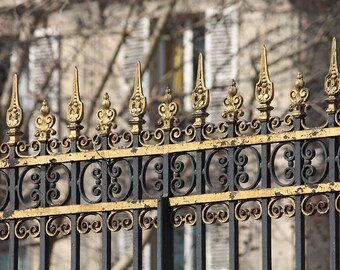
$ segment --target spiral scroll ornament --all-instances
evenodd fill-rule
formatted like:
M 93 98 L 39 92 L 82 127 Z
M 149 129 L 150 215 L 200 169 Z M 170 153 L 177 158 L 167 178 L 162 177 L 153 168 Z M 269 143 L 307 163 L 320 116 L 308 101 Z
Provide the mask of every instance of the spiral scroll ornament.
M 36 238 L 40 236 L 40 224 L 38 219 L 37 218 L 34 218 L 30 219 L 26 219 L 20 220 L 16 223 L 14 232 L 16 237 L 21 240 L 27 238 L 27 237 Z
M 101 232 L 102 228 L 102 218 L 101 214 L 97 213 L 92 213 L 88 214 L 84 214 L 80 215 L 77 219 L 77 231 L 82 234 L 86 234 L 90 232 L 98 233 Z
M 50 217 L 47 222 L 46 225 L 46 232 L 48 236 L 52 237 L 60 235 L 62 236 L 66 236 L 70 234 L 72 225 L 71 224 L 71 220 L 69 216 L 56 216 L 54 217 Z
M 156 211 L 153 209 L 147 209 L 149 210 L 144 210 L 140 213 L 138 222 L 140 227 L 145 230 L 148 230 L 152 228 L 157 228 L 157 220 Z
M 9 222 L 4 220 L 0 220 L 0 240 L 3 241 L 8 239 L 10 234 L 10 227 Z
M 220 202 L 222 203 L 209 203 L 205 205 L 202 211 L 202 219 L 204 223 L 209 225 L 217 222 L 221 223 L 225 223 L 229 221 L 230 214 L 229 205 L 228 203 L 224 203 Z
M 304 197 L 301 203 L 301 210 L 304 215 L 308 216 L 312 216 L 316 214 L 317 213 L 321 215 L 328 213 L 330 207 L 330 203 L 329 196 L 326 194 L 318 194 L 314 195 L 308 195 Z
M 171 221 L 174 227 L 178 228 L 185 224 L 190 226 L 194 226 L 196 223 L 197 219 L 196 208 L 192 206 L 183 206 L 179 207 L 175 207 L 172 211 L 171 216 Z
M 249 201 L 239 201 L 236 206 L 235 209 L 235 216 L 237 220 L 242 222 L 247 220 L 250 218 L 254 220 L 259 220 L 262 216 L 262 211 L 263 213 L 262 206 L 260 200 L 253 200 Z
M 296 206 L 295 199 L 292 197 L 283 197 L 281 198 L 272 198 L 269 203 L 268 206 L 268 214 L 271 218 L 275 219 L 279 219 L 283 216 L 289 218 L 294 216 L 296 211 Z
M 132 160 L 122 159 L 120 160 L 116 160 L 112 162 L 108 169 L 108 174 L 110 177 L 110 181 L 108 187 L 108 195 L 111 201 L 123 201 L 127 199 L 131 195 L 132 189 L 132 170 L 133 172 L 132 164 Z
M 130 231 L 133 227 L 133 219 L 134 221 L 133 215 L 131 211 L 126 210 L 124 211 L 114 211 L 109 214 L 107 221 L 107 225 L 110 231 L 114 232 L 118 231 L 122 228 L 126 231 Z

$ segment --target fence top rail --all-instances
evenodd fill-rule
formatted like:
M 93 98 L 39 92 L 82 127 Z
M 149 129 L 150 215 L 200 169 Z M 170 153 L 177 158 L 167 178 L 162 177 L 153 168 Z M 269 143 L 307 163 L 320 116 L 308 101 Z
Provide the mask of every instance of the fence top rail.
M 218 125 L 206 122 L 210 100 L 209 91 L 205 85 L 203 67 L 203 54 L 199 55 L 196 84 L 192 92 L 193 123 L 182 129 L 176 126 L 179 107 L 177 103 L 173 101 L 170 89 L 166 88 L 163 102 L 158 106 L 159 122 L 159 127 L 153 131 L 146 130 L 143 126 L 146 122 L 143 118 L 147 111 L 147 100 L 143 93 L 141 78 L 141 64 L 137 63 L 133 93 L 130 99 L 129 106 L 131 130 L 120 133 L 114 131 L 117 126 L 115 122 L 116 112 L 111 106 L 109 95 L 105 93 L 100 109 L 96 112 L 98 123 L 96 127 L 98 134 L 92 138 L 81 135 L 84 107 L 80 94 L 77 68 L 74 69 L 74 76 L 72 96 L 67 108 L 67 114 L 69 135 L 61 140 L 53 136 L 57 133 L 54 131 L 55 117 L 51 113 L 47 100 L 43 100 L 40 114 L 35 120 L 37 139 L 27 143 L 19 140 L 24 133 L 20 130 L 24 116 L 19 100 L 17 75 L 13 75 L 13 88 L 11 100 L 6 116 L 9 140 L 0 146 L 0 169 L 15 166 L 24 166 L 75 161 L 150 155 L 161 155 L 165 153 L 169 153 L 251 145 L 331 137 L 337 136 L 340 132 L 340 111 L 337 107 L 340 84 L 336 53 L 336 41 L 333 37 L 329 70 L 325 77 L 324 84 L 327 117 L 321 127 L 308 127 L 306 121 L 309 93 L 309 89 L 305 87 L 302 74 L 298 73 L 294 88 L 289 93 L 290 104 L 288 108 L 288 112 L 283 118 L 270 115 L 274 108 L 270 105 L 274 97 L 274 86 L 269 77 L 266 47 L 262 49 L 259 79 L 255 86 L 255 96 L 258 103 L 259 116 L 249 121 L 242 119 L 243 113 L 242 109 L 243 99 L 239 94 L 234 79 L 230 84 L 227 94 L 223 101 L 224 109 L 222 116 L 225 120 Z

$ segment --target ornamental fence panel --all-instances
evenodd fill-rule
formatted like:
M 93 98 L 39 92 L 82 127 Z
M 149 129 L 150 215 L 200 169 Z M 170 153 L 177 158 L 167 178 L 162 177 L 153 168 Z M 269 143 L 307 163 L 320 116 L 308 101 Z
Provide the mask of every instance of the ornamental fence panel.
M 250 121 L 244 121 L 242 108 L 243 98 L 238 92 L 235 81 L 231 83 L 223 103 L 225 110 L 222 115 L 224 122 L 217 124 L 207 122 L 209 102 L 209 91 L 205 86 L 203 68 L 203 55 L 199 56 L 196 85 L 192 93 L 193 123 L 184 128 L 176 127 L 178 106 L 172 99 L 170 90 L 166 89 L 163 102 L 158 106 L 159 128 L 150 131 L 144 118 L 147 108 L 147 100 L 142 91 L 140 63 L 137 64 L 134 88 L 129 106 L 131 130 L 124 132 L 114 132 L 116 111 L 111 106 L 108 94 L 104 95 L 101 107 L 97 112 L 97 135 L 92 138 L 81 134 L 84 109 L 79 90 L 77 67 L 74 71 L 73 94 L 67 109 L 69 136 L 60 140 L 54 136 L 55 117 L 50 113 L 48 102 L 43 100 L 40 115 L 35 118 L 37 140 L 26 142 L 20 140 L 23 111 L 19 102 L 17 75 L 13 76 L 13 89 L 11 101 L 6 117 L 9 140 L 1 145 L 0 176 L 1 185 L 0 206 L 0 240 L 7 243 L 9 258 L 9 269 L 18 269 L 19 244 L 24 238 L 38 238 L 40 269 L 50 269 L 50 242 L 56 237 L 70 235 L 70 248 L 66 251 L 71 254 L 71 269 L 80 269 L 81 235 L 91 233 L 101 234 L 101 269 L 112 269 L 112 233 L 120 230 L 133 231 L 133 269 L 142 269 L 143 233 L 148 230 L 157 229 L 157 269 L 174 269 L 174 231 L 181 226 L 193 226 L 195 230 L 195 269 L 206 269 L 206 228 L 216 223 L 228 223 L 229 241 L 224 244 L 229 247 L 229 269 L 239 269 L 239 225 L 249 219 L 258 220 L 261 224 L 261 237 L 262 269 L 272 269 L 272 220 L 285 217 L 294 220 L 295 269 L 305 269 L 306 257 L 305 217 L 313 215 L 325 215 L 329 220 L 328 228 L 322 228 L 329 231 L 329 269 L 339 269 L 340 155 L 339 141 L 340 129 L 340 111 L 338 106 L 340 83 L 336 54 L 336 42 L 333 38 L 329 71 L 325 78 L 324 85 L 327 117 L 321 127 L 307 127 L 309 89 L 305 87 L 302 75 L 298 73 L 294 88 L 289 93 L 290 104 L 286 115 L 282 118 L 273 116 L 271 103 L 274 97 L 274 87 L 269 78 L 265 46 L 262 52 L 259 79 L 255 87 L 255 96 L 258 103 L 259 117 Z

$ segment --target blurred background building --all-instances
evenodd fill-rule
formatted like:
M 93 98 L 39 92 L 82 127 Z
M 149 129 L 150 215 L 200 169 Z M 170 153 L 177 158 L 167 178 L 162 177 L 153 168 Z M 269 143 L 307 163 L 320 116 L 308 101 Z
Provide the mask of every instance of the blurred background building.
M 85 109 L 84 134 L 95 135 L 95 113 L 105 92 L 109 93 L 113 106 L 117 111 L 117 123 L 120 128 L 129 129 L 127 104 L 132 92 L 132 86 L 137 60 L 142 63 L 144 93 L 148 98 L 148 122 L 157 126 L 157 107 L 167 86 L 171 88 L 174 98 L 180 105 L 180 125 L 184 126 L 192 121 L 191 92 L 194 87 L 199 52 L 203 52 L 206 84 L 211 94 L 210 121 L 217 123 L 222 121 L 222 102 L 231 79 L 235 79 L 240 93 L 244 98 L 245 119 L 253 119 L 256 113 L 254 87 L 258 79 L 261 48 L 264 43 L 268 51 L 269 74 L 275 85 L 274 114 L 282 116 L 288 110 L 288 92 L 294 85 L 297 72 L 301 71 L 310 90 L 313 107 L 313 122 L 318 121 L 322 106 L 320 102 L 323 91 L 323 78 L 328 69 L 331 38 L 340 36 L 340 3 L 335 0 L 312 1 L 304 0 L 233 0 L 190 0 L 186 1 L 174 0 L 151 1 L 133 0 L 126 1 L 92 0 L 1 0 L 0 5 L 0 73 L 1 116 L 3 120 L 10 101 L 11 77 L 14 72 L 19 73 L 21 103 L 25 113 L 23 130 L 33 138 L 35 131 L 33 122 L 43 99 L 48 98 L 52 113 L 58 118 L 56 127 L 59 137 L 67 134 L 66 107 L 71 97 L 73 70 L 75 65 L 79 67 L 80 90 Z M 273 259 L 277 264 L 275 269 L 293 269 L 294 254 L 292 222 L 273 223 Z M 209 226 L 207 240 L 207 269 L 225 269 L 228 261 L 227 250 L 228 232 L 226 224 L 222 226 Z M 258 238 L 261 228 L 251 221 L 240 225 L 240 235 L 241 269 L 260 269 Z M 321 233 L 316 228 L 327 225 L 327 219 L 320 220 L 316 217 L 309 221 L 307 245 L 309 269 L 322 269 L 323 252 L 328 255 L 328 246 L 319 248 L 326 230 Z M 175 239 L 177 247 L 177 269 L 195 269 L 192 251 L 194 243 L 194 229 L 185 227 L 178 230 Z M 82 238 L 83 269 L 99 269 L 100 237 L 91 235 Z M 22 269 L 37 269 L 39 250 L 33 240 L 22 243 Z M 113 240 L 116 262 L 129 259 L 131 233 L 119 232 Z M 69 259 L 63 243 L 66 239 L 57 239 L 51 243 L 52 269 L 62 269 Z M 156 260 L 152 244 L 154 240 L 152 235 L 145 247 L 145 269 L 153 269 Z M 0 269 L 6 269 L 6 254 L 0 254 L 0 262 Z M 312 249 L 314 241 L 318 241 L 318 250 Z M 7 140 L 1 132 L 2 140 Z M 5 124 L 1 122 L 2 131 Z

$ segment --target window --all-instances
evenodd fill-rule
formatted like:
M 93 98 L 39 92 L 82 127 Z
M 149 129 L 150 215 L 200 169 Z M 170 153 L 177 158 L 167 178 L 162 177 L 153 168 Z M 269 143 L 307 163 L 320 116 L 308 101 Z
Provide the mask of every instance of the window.
M 171 88 L 174 99 L 179 103 L 181 108 L 191 117 L 191 94 L 194 87 L 197 70 L 198 54 L 203 51 L 204 56 L 206 87 L 210 89 L 211 103 L 209 110 L 210 115 L 208 121 L 218 122 L 222 120 L 221 115 L 224 109 L 221 102 L 227 93 L 226 88 L 230 83 L 231 79 L 237 79 L 238 71 L 238 6 L 234 5 L 223 10 L 208 9 L 204 11 L 191 14 L 176 14 L 168 23 L 155 52 L 148 71 L 143 75 L 143 88 L 145 95 L 154 98 L 148 101 L 148 111 L 155 111 L 149 114 L 150 123 L 157 123 L 158 118 L 157 109 L 160 100 L 155 100 L 155 97 L 163 96 L 166 86 Z M 124 48 L 123 68 L 126 85 L 134 78 L 136 61 L 143 61 L 143 57 L 148 51 L 148 38 L 152 33 L 156 21 L 149 18 L 141 18 L 136 28 L 128 38 Z M 207 269 L 224 269 L 228 262 L 228 256 L 221 256 L 221 254 L 228 254 L 228 226 L 216 226 L 207 232 Z M 187 250 L 194 250 L 195 230 L 175 229 L 175 235 L 175 250 L 182 253 L 181 257 L 177 254 L 176 268 L 182 265 L 185 270 L 195 269 L 194 254 L 187 254 Z M 216 239 L 220 240 L 219 245 L 215 245 Z

